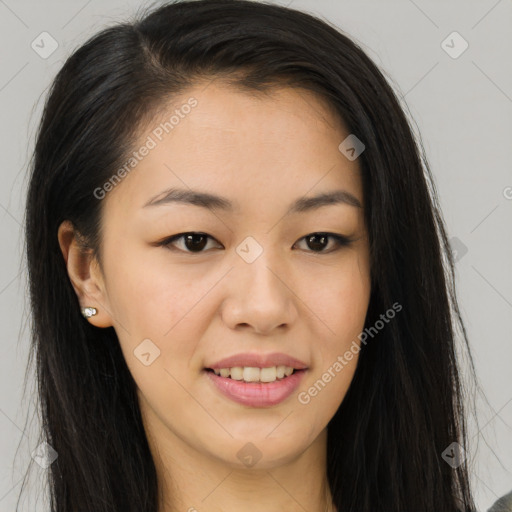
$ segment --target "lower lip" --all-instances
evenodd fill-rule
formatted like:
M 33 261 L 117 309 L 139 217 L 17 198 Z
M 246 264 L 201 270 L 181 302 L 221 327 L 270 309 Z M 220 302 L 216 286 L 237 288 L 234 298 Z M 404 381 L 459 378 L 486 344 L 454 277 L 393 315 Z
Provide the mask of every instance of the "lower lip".
M 228 378 L 222 377 L 211 371 L 206 371 L 207 376 L 221 393 L 237 403 L 253 407 L 266 407 L 276 405 L 284 401 L 297 389 L 306 370 L 298 370 L 289 376 L 280 380 L 268 383 L 249 383 Z

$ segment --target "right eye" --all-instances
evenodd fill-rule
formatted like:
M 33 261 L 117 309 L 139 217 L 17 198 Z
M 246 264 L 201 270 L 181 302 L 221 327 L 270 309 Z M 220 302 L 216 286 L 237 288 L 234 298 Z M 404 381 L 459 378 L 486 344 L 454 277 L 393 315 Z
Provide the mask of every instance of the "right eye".
M 206 252 L 202 249 L 207 245 L 208 239 L 215 240 L 215 239 L 206 233 L 196 232 L 186 232 L 171 236 L 158 243 L 158 246 L 163 246 L 168 248 L 173 251 L 179 251 L 187 253 L 197 253 Z M 182 241 L 182 248 L 175 248 L 175 241 Z

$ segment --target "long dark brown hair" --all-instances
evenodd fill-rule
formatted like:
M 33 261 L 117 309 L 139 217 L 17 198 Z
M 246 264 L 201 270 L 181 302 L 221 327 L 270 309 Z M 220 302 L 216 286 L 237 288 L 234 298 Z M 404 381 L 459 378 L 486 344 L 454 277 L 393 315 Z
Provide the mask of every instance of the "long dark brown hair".
M 94 194 L 124 162 L 141 127 L 158 113 L 159 104 L 204 79 L 221 77 L 245 91 L 265 91 L 286 85 L 314 92 L 366 146 L 359 158 L 362 174 L 366 222 L 370 242 L 372 291 L 366 321 L 369 327 L 395 301 L 404 306 L 399 315 L 363 347 L 350 389 L 328 427 L 328 479 L 338 512 L 474 511 L 466 461 L 454 468 L 443 460 L 442 453 L 453 441 L 466 447 L 464 397 L 456 355 L 457 329 L 467 351 L 467 338 L 455 295 L 454 264 L 427 159 L 398 98 L 380 70 L 353 40 L 331 25 L 308 14 L 281 6 L 242 0 L 201 0 L 166 3 L 131 22 L 115 24 L 92 37 L 69 57 L 55 79 L 48 94 L 32 160 L 26 210 L 26 243 L 33 324 L 31 358 L 35 365 L 44 438 L 59 455 L 48 470 L 51 512 L 157 512 L 158 490 L 156 472 L 143 427 L 133 379 L 125 362 L 114 328 L 98 329 L 83 319 L 58 243 L 57 230 L 62 221 L 70 220 L 96 255 L 100 256 L 102 203 Z

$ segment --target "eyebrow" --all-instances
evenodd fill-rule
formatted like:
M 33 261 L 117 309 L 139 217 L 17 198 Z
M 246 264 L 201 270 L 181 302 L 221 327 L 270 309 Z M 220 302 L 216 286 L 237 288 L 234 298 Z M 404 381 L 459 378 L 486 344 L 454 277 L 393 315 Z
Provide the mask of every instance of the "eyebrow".
M 217 195 L 199 191 L 174 188 L 171 188 L 155 196 L 148 201 L 143 208 L 174 203 L 189 204 L 205 208 L 230 212 L 240 208 L 228 199 Z M 362 208 L 361 202 L 355 196 L 344 190 L 337 190 L 323 193 L 310 197 L 302 197 L 293 202 L 288 209 L 286 215 L 312 211 L 328 205 L 345 204 L 358 208 Z

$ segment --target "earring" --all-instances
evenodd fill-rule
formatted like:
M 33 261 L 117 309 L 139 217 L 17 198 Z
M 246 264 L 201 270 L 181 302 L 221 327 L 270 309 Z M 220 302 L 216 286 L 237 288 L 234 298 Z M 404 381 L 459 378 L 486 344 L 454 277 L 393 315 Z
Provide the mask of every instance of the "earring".
M 97 314 L 97 309 L 92 307 L 86 307 L 81 309 L 82 314 L 85 318 L 89 318 Z

